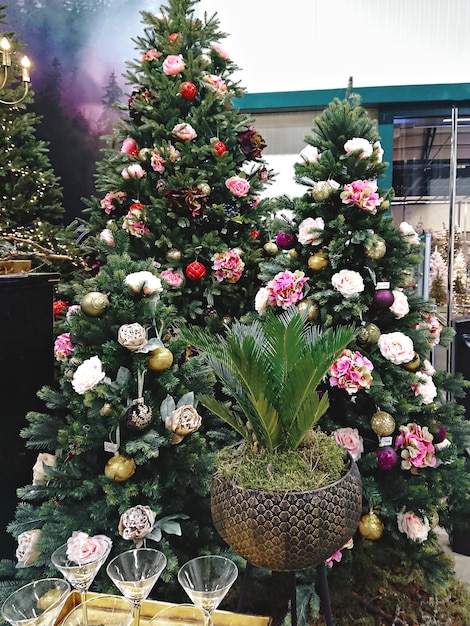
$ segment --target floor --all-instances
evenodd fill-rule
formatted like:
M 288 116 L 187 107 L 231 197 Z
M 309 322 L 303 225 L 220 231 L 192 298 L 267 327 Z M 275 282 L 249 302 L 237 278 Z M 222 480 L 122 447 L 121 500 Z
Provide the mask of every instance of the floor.
M 470 589 L 470 556 L 467 556 L 456 553 L 451 550 L 447 533 L 442 529 L 438 527 L 437 532 L 440 543 L 444 550 L 453 556 L 455 563 L 455 571 L 458 579 L 465 583 Z

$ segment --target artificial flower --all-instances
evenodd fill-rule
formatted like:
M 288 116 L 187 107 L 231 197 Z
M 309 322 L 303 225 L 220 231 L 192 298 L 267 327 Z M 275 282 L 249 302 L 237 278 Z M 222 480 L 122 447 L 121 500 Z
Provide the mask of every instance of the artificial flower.
M 122 177 L 127 180 L 132 179 L 139 179 L 143 178 L 146 174 L 144 170 L 140 164 L 134 163 L 123 169 L 121 173 Z
M 408 299 L 405 293 L 400 289 L 396 289 L 392 291 L 394 297 L 394 301 L 389 308 L 392 313 L 396 319 L 400 319 L 409 313 L 409 306 Z
M 173 433 L 173 438 L 171 442 L 173 445 L 181 442 L 184 438 L 184 437 L 197 431 L 201 425 L 202 421 L 201 417 L 193 406 L 188 404 L 180 406 L 173 410 L 170 415 L 165 418 L 165 426 L 169 431 Z
M 185 63 L 183 59 L 182 55 L 168 55 L 164 61 L 162 65 L 163 71 L 166 75 L 171 76 L 176 75 L 182 72 L 185 68 Z
M 415 513 L 409 511 L 397 513 L 397 520 L 398 530 L 402 533 L 406 534 L 408 538 L 413 541 L 421 543 L 426 540 L 427 540 L 430 529 L 430 525 L 428 520 L 425 516 L 422 521 Z
M 22 532 L 18 537 L 18 546 L 16 552 L 16 557 L 20 565 L 24 567 L 29 567 L 35 563 L 40 553 L 37 547 L 37 543 L 41 539 L 42 531 L 37 529 Z
M 303 287 L 308 279 L 303 272 L 298 270 L 294 272 L 288 270 L 277 274 L 266 286 L 267 294 L 267 304 L 272 307 L 277 306 L 286 309 L 299 301 L 303 298 Z M 259 296 L 258 298 L 258 307 L 259 305 Z
M 168 268 L 160 273 L 161 278 L 166 281 L 168 285 L 172 288 L 176 288 L 180 287 L 184 280 L 184 275 L 177 271 L 172 268 Z
M 176 125 L 172 130 L 172 134 L 176 137 L 184 141 L 188 140 L 192 140 L 198 136 L 194 128 L 188 123 L 180 123 Z
M 124 280 L 124 283 L 131 288 L 134 293 L 139 293 L 141 292 L 145 295 L 157 294 L 163 291 L 161 280 L 150 271 L 141 271 L 128 274 Z
M 203 81 L 210 87 L 220 95 L 223 95 L 227 93 L 228 89 L 225 83 L 221 77 L 213 74 L 209 74 L 203 77 Z
M 142 62 L 147 61 L 157 60 L 163 55 L 155 49 L 150 49 L 142 55 L 141 60 Z
M 229 56 L 225 49 L 224 49 L 219 43 L 215 42 L 210 45 L 211 49 L 215 51 L 222 59 L 227 60 L 229 59 Z
M 141 324 L 136 322 L 137 323 L 125 324 L 121 325 L 118 331 L 118 343 L 132 352 L 139 350 L 147 344 L 147 333 L 145 328 Z
M 85 394 L 86 392 L 102 382 L 106 375 L 102 368 L 102 362 L 98 356 L 93 356 L 79 365 L 73 375 L 72 382 L 72 386 L 77 393 L 81 395 Z
M 299 225 L 299 231 L 297 234 L 298 241 L 303 245 L 318 245 L 321 243 L 325 224 L 323 218 L 319 217 L 318 218 L 306 217 Z
M 250 188 L 250 183 L 244 178 L 237 176 L 233 176 L 226 180 L 225 185 L 230 192 L 236 197 L 242 197 L 246 196 L 249 192 Z
M 64 361 L 72 354 L 74 350 L 74 346 L 70 339 L 70 333 L 61 333 L 56 339 L 54 343 L 54 357 L 59 361 Z
M 356 461 L 360 458 L 364 450 L 363 443 L 363 438 L 360 436 L 357 428 L 344 427 L 336 430 L 332 433 L 337 444 L 344 448 L 351 454 L 352 458 Z
M 348 394 L 352 395 L 363 389 L 369 389 L 373 380 L 371 373 L 374 367 L 371 361 L 359 352 L 346 349 L 342 353 L 335 361 L 331 367 L 329 372 L 330 376 L 329 382 L 332 387 L 337 387 L 346 390 Z
M 266 143 L 260 134 L 251 123 L 244 132 L 238 134 L 237 139 L 241 150 L 247 159 L 253 160 L 257 158 L 261 157 L 262 150 L 266 147 Z
M 334 562 L 338 562 L 339 563 L 342 559 L 342 550 L 347 549 L 352 549 L 354 545 L 353 538 L 351 538 L 338 550 L 325 561 L 325 565 L 331 568 L 333 566 Z
M 43 466 L 53 467 L 55 466 L 57 458 L 56 456 L 49 453 L 39 453 L 36 460 L 35 464 L 32 469 L 33 476 L 32 481 L 32 485 L 46 485 L 49 479 Z
M 86 533 L 79 531 L 74 531 L 72 535 L 67 541 L 67 558 L 72 561 L 82 565 L 86 564 L 101 558 L 108 552 L 112 544 L 111 539 L 104 535 L 96 535 L 91 537 Z
M 401 332 L 386 333 L 382 333 L 377 342 L 380 351 L 383 357 L 395 364 L 398 365 L 412 361 L 415 356 L 414 347 L 413 343 L 410 337 Z
M 318 162 L 319 156 L 319 152 L 317 148 L 308 144 L 300 151 L 300 156 L 303 162 L 307 164 L 313 164 Z
M 428 404 L 432 403 L 434 399 L 437 395 L 437 389 L 431 376 L 424 371 L 416 372 L 416 377 L 418 382 L 411 387 L 415 393 L 415 395 L 420 397 L 423 404 Z
M 124 540 L 132 540 L 137 548 L 141 546 L 145 537 L 152 532 L 157 514 L 148 506 L 144 505 L 136 505 L 126 510 L 121 516 L 118 525 L 118 531 Z
M 121 153 L 133 156 L 138 156 L 139 151 L 138 149 L 136 140 L 130 137 L 127 137 L 123 142 L 121 148 Z
M 125 192 L 117 191 L 111 191 L 113 192 L 108 192 L 100 202 L 101 207 L 103 208 L 106 214 L 109 214 L 116 209 L 116 204 L 122 204 L 126 201 L 127 195 Z
M 418 233 L 416 232 L 412 225 L 405 221 L 402 221 L 399 226 L 399 229 L 404 238 L 411 244 L 415 245 L 419 245 L 420 241 Z
M 401 448 L 401 468 L 405 470 L 411 470 L 412 473 L 416 473 L 419 468 L 430 467 L 434 467 L 436 463 L 435 450 L 432 443 L 433 439 L 433 435 L 429 432 L 428 427 L 422 427 L 413 422 L 400 426 L 400 433 L 397 437 L 395 443 L 396 449 Z
M 422 321 L 416 326 L 419 328 L 428 330 L 430 334 L 429 341 L 430 346 L 433 347 L 439 344 L 442 326 L 438 319 L 436 315 L 429 313 L 421 313 Z
M 145 224 L 146 217 L 145 216 L 145 207 L 141 202 L 137 202 L 130 205 L 128 212 L 123 219 L 122 228 L 134 236 L 139 238 L 149 233 L 150 232 L 148 228 Z
M 358 159 L 366 158 L 370 157 L 373 152 L 373 147 L 371 143 L 367 140 L 363 138 L 353 138 L 344 143 L 344 149 L 346 153 L 358 152 Z
M 258 291 L 255 297 L 255 310 L 260 314 L 264 313 L 269 303 L 269 299 L 270 291 L 265 287 L 261 287 Z
M 343 269 L 333 275 L 331 280 L 333 287 L 339 291 L 343 297 L 348 298 L 353 297 L 365 290 L 364 282 L 362 277 L 358 272 L 351 270 Z
M 377 192 L 378 187 L 374 181 L 364 180 L 358 180 L 344 186 L 344 188 L 340 195 L 342 202 L 347 205 L 353 204 L 369 213 L 374 214 L 377 212 L 377 207 L 381 204 L 382 200 Z
M 108 228 L 104 228 L 101 232 L 99 236 L 100 240 L 107 244 L 108 246 L 113 247 L 115 243 L 114 240 L 114 235 L 112 231 Z
M 237 253 L 232 250 L 227 250 L 222 252 L 214 254 L 211 259 L 213 262 L 212 269 L 215 270 L 214 276 L 218 282 L 226 281 L 229 283 L 236 283 L 242 276 L 245 264 Z

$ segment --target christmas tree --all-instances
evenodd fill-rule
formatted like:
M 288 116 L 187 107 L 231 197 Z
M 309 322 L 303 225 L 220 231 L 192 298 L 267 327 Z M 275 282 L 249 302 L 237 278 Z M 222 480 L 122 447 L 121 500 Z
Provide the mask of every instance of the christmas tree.
M 57 387 L 39 391 L 47 409 L 28 414 L 29 425 L 22 433 L 28 447 L 39 452 L 31 484 L 19 490 L 20 502 L 9 530 L 18 540 L 18 569 L 12 562 L 2 563 L 2 577 L 10 581 L 3 589 L 56 573 L 51 564 L 51 552 L 78 530 L 90 536 L 105 534 L 112 538 L 114 555 L 143 542 L 156 542 L 169 559 L 157 597 L 182 600 L 184 594 L 174 578 L 179 565 L 202 551 L 215 553 L 225 548 L 212 526 L 209 508 L 209 491 L 213 453 L 232 439 L 211 417 L 198 414 L 197 395 L 211 390 L 212 376 L 179 338 L 177 328 L 188 319 L 219 327 L 230 318 L 241 316 L 254 297 L 263 243 L 262 209 L 256 194 L 262 189 L 268 172 L 260 156 L 264 143 L 247 117 L 231 107 L 231 99 L 243 92 L 229 77 L 235 68 L 220 45 L 216 17 L 195 19 L 192 0 L 172 0 L 162 16 L 144 13 L 145 37 L 138 38 L 139 59 L 130 64 L 133 90 L 128 118 L 115 129 L 116 149 L 108 148 L 98 170 L 97 187 L 103 195 L 89 200 L 89 235 L 84 244 L 86 276 L 77 275 L 69 285 L 67 301 L 57 306 L 55 354 L 58 364 Z M 94 590 L 114 589 L 103 571 L 95 582 Z
M 430 289 L 429 293 L 431 298 L 435 301 L 436 305 L 441 306 L 445 305 L 447 302 L 447 290 L 448 270 L 447 265 L 440 251 L 436 248 L 430 257 L 430 268 L 429 275 Z
M 195 19 L 193 0 L 172 0 L 160 15 L 142 12 L 145 25 L 144 34 L 136 39 L 140 57 L 128 64 L 126 79 L 132 90 L 129 100 L 129 116 L 116 128 L 111 140 L 114 147 L 104 150 L 104 157 L 98 166 L 96 186 L 101 195 L 87 201 L 88 226 L 92 235 L 87 242 L 94 263 L 102 263 L 105 259 L 99 236 L 111 245 L 113 236 L 123 229 L 130 234 L 129 253 L 132 258 L 152 257 L 159 264 L 162 277 L 170 287 L 169 298 L 184 318 L 221 329 L 224 323 L 245 313 L 245 303 L 252 302 L 258 283 L 258 265 L 268 236 L 264 234 L 263 207 L 258 195 L 268 181 L 270 174 L 261 156 L 265 143 L 248 116 L 233 107 L 232 100 L 245 92 L 231 77 L 237 68 L 219 41 L 226 36 L 219 31 L 217 16 Z
M 313 131 L 295 166 L 295 180 L 307 188 L 304 194 L 297 198 L 279 197 L 272 201 L 278 211 L 277 238 L 287 243 L 277 256 L 262 265 L 263 286 L 256 296 L 255 307 L 261 317 L 268 308 L 279 312 L 295 303 L 313 324 L 325 328 L 354 323 L 358 330 L 357 338 L 332 367 L 326 384 L 330 398 L 330 408 L 322 421 L 322 429 L 328 430 L 357 460 L 362 474 L 364 511 L 352 548 L 334 556 L 329 565 L 338 560 L 328 576 L 338 604 L 346 603 L 349 617 L 342 623 L 351 623 L 353 593 L 362 599 L 359 616 L 380 597 L 381 572 L 401 571 L 404 579 L 423 581 L 428 592 L 450 577 L 452 567 L 438 545 L 435 532 L 437 523 L 448 525 L 460 490 L 469 480 L 464 459 L 469 430 L 455 397 L 462 395 L 462 378 L 435 369 L 431 363 L 433 346 L 451 337 L 432 312 L 434 303 L 421 301 L 415 293 L 412 269 L 420 262 L 421 243 L 412 226 L 404 222 L 396 229 L 388 212 L 393 190 L 379 188 L 378 183 L 386 168 L 377 127 L 350 88 L 344 100 L 335 99 L 315 121 Z
M 17 54 L 23 49 L 12 32 L 4 32 L 14 53 L 10 53 L 12 62 L 2 96 L 6 103 L 0 103 L 0 119 L 2 128 L 0 166 L 0 259 L 6 260 L 32 258 L 34 267 L 41 267 L 46 271 L 56 270 L 70 271 L 73 252 L 73 234 L 66 231 L 62 224 L 64 209 L 62 205 L 62 191 L 58 177 L 54 173 L 50 164 L 48 143 L 36 138 L 36 128 L 40 121 L 39 117 L 27 109 L 33 103 L 33 94 L 29 91 L 23 99 L 25 85 L 29 87 L 29 81 L 17 83 L 22 74 Z M 5 24 L 4 7 L 0 7 L 0 23 Z M 11 106 L 8 102 L 18 103 Z

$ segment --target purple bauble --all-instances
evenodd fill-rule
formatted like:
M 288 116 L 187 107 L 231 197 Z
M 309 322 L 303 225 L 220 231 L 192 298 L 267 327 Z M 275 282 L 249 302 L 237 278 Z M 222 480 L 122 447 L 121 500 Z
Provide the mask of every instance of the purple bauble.
M 396 465 L 398 458 L 396 451 L 391 447 L 384 447 L 376 451 L 376 455 L 379 468 L 384 471 L 388 471 L 392 469 Z
M 394 300 L 394 296 L 391 290 L 387 289 L 380 289 L 375 291 L 373 298 L 373 304 L 375 308 L 383 309 L 387 309 L 393 304 Z
M 433 442 L 431 443 L 436 444 L 441 443 L 445 440 L 447 435 L 446 428 L 441 424 L 439 424 L 436 429 L 431 431 L 431 432 L 433 436 Z
M 283 249 L 287 249 L 291 248 L 293 243 L 294 243 L 294 235 L 292 234 L 281 231 L 276 235 L 275 242 L 279 247 Z

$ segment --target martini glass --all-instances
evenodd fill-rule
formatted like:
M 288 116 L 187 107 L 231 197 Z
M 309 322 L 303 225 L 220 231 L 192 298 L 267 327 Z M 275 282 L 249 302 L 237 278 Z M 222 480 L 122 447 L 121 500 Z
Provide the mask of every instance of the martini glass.
M 71 590 L 70 584 L 66 580 L 55 578 L 37 580 L 22 587 L 11 594 L 5 601 L 1 609 L 1 614 L 4 620 L 15 626 L 53 626 Z
M 151 619 L 147 626 L 174 626 L 176 623 L 180 626 L 207 626 L 207 614 L 204 610 L 199 608 L 192 604 L 179 604 L 181 605 L 172 606 L 162 610 Z
M 147 598 L 150 592 L 167 564 L 167 559 L 163 553 L 157 550 L 148 548 L 140 548 L 127 551 L 115 557 L 107 566 L 107 573 L 113 582 L 125 597 L 133 601 L 134 605 L 134 626 L 138 626 L 140 617 L 140 608 L 143 600 Z
M 108 595 L 104 595 L 87 600 L 83 605 L 76 606 L 67 616 L 63 621 L 61 626 L 130 626 L 133 618 L 133 603 L 129 600 L 120 596 Z M 83 607 L 85 607 L 86 618 L 86 622 L 83 621 Z
M 62 545 L 53 552 L 51 559 L 53 564 L 69 582 L 73 588 L 80 592 L 82 604 L 86 602 L 86 594 L 90 587 L 96 575 L 108 556 L 112 546 L 110 541 L 104 553 L 94 560 L 82 562 L 78 562 L 70 560 L 67 555 L 68 546 L 67 543 Z
M 235 581 L 238 575 L 238 568 L 232 561 L 224 557 L 216 555 L 209 555 L 195 558 L 183 565 L 178 572 L 178 581 L 196 607 L 203 609 L 206 613 L 206 626 L 211 625 L 211 614 L 219 605 Z

